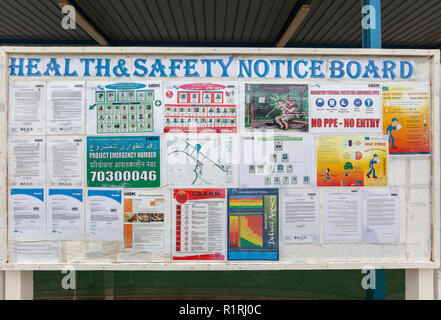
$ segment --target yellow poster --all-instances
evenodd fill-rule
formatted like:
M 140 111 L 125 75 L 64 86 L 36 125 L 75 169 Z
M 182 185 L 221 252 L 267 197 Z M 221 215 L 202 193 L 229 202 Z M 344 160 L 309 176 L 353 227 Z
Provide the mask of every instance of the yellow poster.
M 373 186 L 387 186 L 387 171 L 388 149 L 386 136 L 317 136 L 317 186 L 333 186 L 337 187 L 346 186 L 350 187 Z
M 383 102 L 383 133 L 388 136 L 389 150 L 389 154 L 429 154 L 431 149 L 430 144 L 430 84 L 401 84 L 387 85 L 383 86 L 382 98 Z

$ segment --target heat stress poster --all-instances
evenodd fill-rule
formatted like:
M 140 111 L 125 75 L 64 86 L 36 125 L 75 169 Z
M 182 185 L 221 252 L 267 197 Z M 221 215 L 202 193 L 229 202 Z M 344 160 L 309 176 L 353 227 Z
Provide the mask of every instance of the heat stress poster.
M 431 147 L 430 138 L 430 84 L 405 84 L 387 85 L 383 86 L 383 133 L 388 136 L 389 148 L 389 153 L 393 155 L 396 154 L 430 154 Z
M 352 187 L 371 186 L 387 186 L 387 164 L 388 158 L 387 137 L 383 136 L 318 136 L 316 140 L 317 156 L 317 186 L 327 186 L 331 187 L 348 186 Z
M 279 260 L 278 212 L 279 212 L 278 200 L 279 196 L 278 189 L 228 189 L 228 260 L 268 260 L 275 261 Z

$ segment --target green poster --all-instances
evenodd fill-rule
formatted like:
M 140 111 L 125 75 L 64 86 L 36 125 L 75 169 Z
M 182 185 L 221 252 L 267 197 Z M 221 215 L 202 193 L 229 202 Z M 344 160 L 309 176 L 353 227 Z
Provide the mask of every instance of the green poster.
M 104 137 L 87 137 L 87 187 L 114 187 L 137 188 L 149 188 L 160 187 L 160 136 L 128 136 L 121 137 L 108 136 Z

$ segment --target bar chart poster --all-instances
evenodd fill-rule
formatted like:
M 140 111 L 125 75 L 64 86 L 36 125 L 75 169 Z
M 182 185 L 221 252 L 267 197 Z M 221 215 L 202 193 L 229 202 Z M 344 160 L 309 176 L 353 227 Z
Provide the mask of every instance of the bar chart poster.
M 279 261 L 278 215 L 279 209 L 278 200 L 279 198 L 278 189 L 228 189 L 228 260 L 262 260 Z

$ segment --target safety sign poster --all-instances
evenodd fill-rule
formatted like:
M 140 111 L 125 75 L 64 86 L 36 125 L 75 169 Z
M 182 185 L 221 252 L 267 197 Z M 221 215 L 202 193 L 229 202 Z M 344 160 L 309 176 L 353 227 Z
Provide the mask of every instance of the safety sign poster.
M 383 86 L 383 133 L 388 136 L 389 144 L 389 152 L 391 155 L 398 154 L 429 154 L 431 150 L 430 133 L 430 83 L 420 83 L 418 84 L 392 84 Z
M 200 83 L 180 82 L 170 82 L 165 85 L 165 117 L 164 132 L 237 132 L 237 83 L 233 82 Z
M 317 186 L 327 186 L 331 187 L 348 186 L 387 186 L 387 164 L 388 158 L 387 137 L 383 136 L 318 136 L 316 140 L 317 156 Z
M 250 83 L 244 85 L 245 103 L 245 128 L 254 129 L 254 128 L 265 129 L 288 130 L 299 132 L 308 132 L 309 128 L 309 106 L 308 85 L 304 84 Z
M 374 134 L 380 134 L 381 130 L 381 91 L 380 84 L 352 83 L 329 83 L 325 84 L 310 84 L 310 99 L 311 133 L 351 133 Z
M 87 134 L 141 133 L 146 132 L 161 132 L 163 123 L 162 114 L 162 97 L 161 82 L 156 81 L 152 82 L 88 82 L 87 87 Z
M 278 201 L 279 197 L 279 193 L 278 189 L 228 189 L 228 260 L 279 260 L 279 224 L 278 220 L 279 206 Z
M 248 134 L 241 137 L 241 147 L 240 182 L 241 187 L 302 187 L 315 186 L 315 155 L 314 136 L 306 134 L 286 134 L 280 133 L 275 135 L 253 134 Z
M 173 189 L 173 261 L 192 260 L 225 260 L 225 201 L 226 195 L 225 189 Z
M 105 137 L 87 137 L 87 187 L 115 187 L 138 188 L 151 188 L 160 186 L 160 136 L 109 136 Z

